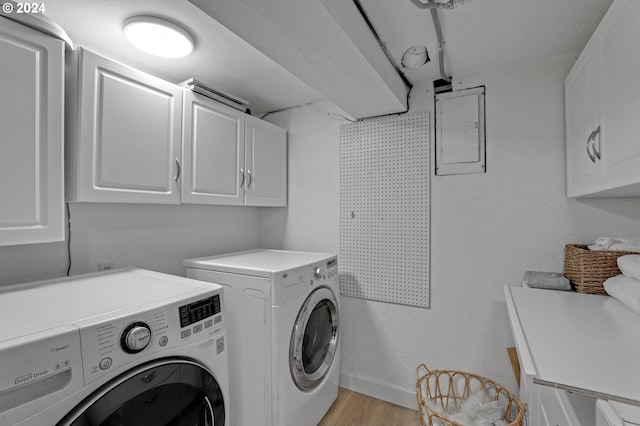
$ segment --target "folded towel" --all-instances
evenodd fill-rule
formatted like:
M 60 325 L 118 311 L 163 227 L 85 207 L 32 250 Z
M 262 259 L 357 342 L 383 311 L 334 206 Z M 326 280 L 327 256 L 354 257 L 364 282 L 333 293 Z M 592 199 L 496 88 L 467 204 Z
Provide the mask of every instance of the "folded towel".
M 623 237 L 617 238 L 604 237 L 596 239 L 594 244 L 587 247 L 591 250 L 626 251 L 636 251 L 640 252 L 640 237 Z
M 603 285 L 607 293 L 621 302 L 636 312 L 640 314 L 640 281 L 623 275 L 619 275 L 610 278 L 605 281 Z
M 571 290 L 570 282 L 562 273 L 550 272 L 526 271 L 523 278 L 523 284 L 529 287 L 534 288 L 557 290 Z
M 632 254 L 619 257 L 617 260 L 618 267 L 623 274 L 627 276 L 635 279 L 640 280 L 640 255 L 630 255 Z

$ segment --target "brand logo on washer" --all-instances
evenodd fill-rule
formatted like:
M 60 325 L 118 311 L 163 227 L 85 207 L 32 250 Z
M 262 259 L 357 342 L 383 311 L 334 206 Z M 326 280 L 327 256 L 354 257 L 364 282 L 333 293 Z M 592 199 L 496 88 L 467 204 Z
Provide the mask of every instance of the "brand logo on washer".
M 23 383 L 28 382 L 43 376 L 45 376 L 50 372 L 47 370 L 42 370 L 44 371 L 35 372 L 31 372 L 18 377 L 14 380 L 14 384 L 17 385 Z
M 53 353 L 67 349 L 70 345 L 68 344 L 66 345 L 61 347 L 57 347 L 51 348 L 51 352 Z

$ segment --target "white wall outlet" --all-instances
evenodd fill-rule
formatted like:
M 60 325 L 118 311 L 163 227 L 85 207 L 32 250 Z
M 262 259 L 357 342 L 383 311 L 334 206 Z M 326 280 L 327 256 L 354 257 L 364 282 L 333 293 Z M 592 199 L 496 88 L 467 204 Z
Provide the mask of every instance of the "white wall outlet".
M 107 271 L 115 269 L 115 263 L 114 261 L 110 261 L 108 262 L 99 262 L 98 266 L 98 270 L 101 271 Z

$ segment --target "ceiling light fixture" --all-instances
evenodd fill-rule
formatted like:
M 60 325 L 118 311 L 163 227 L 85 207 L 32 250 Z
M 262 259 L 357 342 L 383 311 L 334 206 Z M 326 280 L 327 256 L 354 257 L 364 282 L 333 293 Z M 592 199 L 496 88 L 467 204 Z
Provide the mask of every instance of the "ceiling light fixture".
M 180 58 L 188 55 L 194 50 L 194 41 L 191 35 L 183 28 L 169 21 L 160 18 L 148 16 L 135 16 L 127 19 L 124 23 L 124 32 L 129 42 L 139 49 L 152 55 L 165 58 Z
M 401 62 L 403 67 L 412 69 L 417 68 L 426 64 L 430 60 L 428 54 L 426 46 L 412 46 L 406 50 L 402 57 Z

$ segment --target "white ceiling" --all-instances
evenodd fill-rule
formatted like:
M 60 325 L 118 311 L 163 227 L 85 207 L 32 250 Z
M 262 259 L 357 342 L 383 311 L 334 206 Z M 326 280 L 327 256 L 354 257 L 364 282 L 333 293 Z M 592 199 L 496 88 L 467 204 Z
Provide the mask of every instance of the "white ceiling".
M 251 110 L 259 113 L 324 100 L 323 96 L 205 14 L 186 0 L 46 0 L 46 15 L 62 27 L 67 33 L 76 47 L 81 46 L 113 59 L 155 75 L 175 83 L 179 83 L 193 77 L 214 88 L 249 101 Z M 185 58 L 177 59 L 157 58 L 135 49 L 125 38 L 122 29 L 125 18 L 142 14 L 167 18 L 189 30 L 196 40 L 196 48 L 193 54 Z
M 438 10 L 445 43 L 445 68 L 448 75 L 463 75 L 507 64 L 574 52 L 581 51 L 613 0 L 467 0 L 462 5 L 450 10 Z M 359 0 L 374 27 L 398 64 L 406 48 L 415 45 L 426 45 L 432 61 L 419 70 L 404 70 L 408 78 L 413 82 L 426 79 L 430 80 L 439 79 L 437 40 L 430 10 L 416 8 L 409 0 Z
M 375 42 L 351 0 L 156 0 L 46 0 L 47 15 L 64 28 L 74 43 L 176 83 L 194 77 L 218 89 L 249 101 L 253 112 L 261 113 L 328 99 L 356 119 L 406 110 L 406 87 Z M 458 76 L 515 62 L 580 51 L 613 0 L 473 0 L 455 9 L 439 11 L 445 42 L 445 67 L 448 74 Z M 430 12 L 416 8 L 409 0 L 359 0 L 362 7 L 397 64 L 405 50 L 412 45 L 427 45 L 432 61 L 420 70 L 402 70 L 411 83 L 439 79 L 436 38 Z M 122 25 L 126 18 L 140 13 L 168 18 L 189 30 L 196 38 L 196 50 L 190 57 L 176 60 L 159 59 L 137 51 L 123 38 Z

